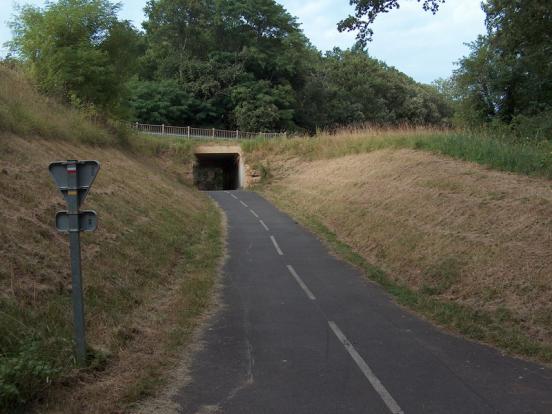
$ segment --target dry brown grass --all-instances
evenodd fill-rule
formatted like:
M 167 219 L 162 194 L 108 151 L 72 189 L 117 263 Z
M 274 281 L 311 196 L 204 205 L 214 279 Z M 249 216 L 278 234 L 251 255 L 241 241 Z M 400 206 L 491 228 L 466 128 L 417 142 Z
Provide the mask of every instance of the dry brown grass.
M 90 413 L 126 412 L 133 403 L 153 394 L 163 383 L 164 373 L 180 358 L 182 346 L 187 344 L 211 300 L 217 265 L 221 252 L 219 213 L 207 197 L 183 183 L 187 181 L 178 164 L 162 153 L 154 157 L 124 152 L 115 148 L 98 147 L 58 140 L 24 139 L 8 134 L 0 134 L 0 309 L 4 322 L 17 319 L 15 326 L 25 326 L 21 333 L 13 332 L 13 326 L 0 324 L 1 335 L 12 335 L 15 339 L 0 344 L 10 352 L 17 352 L 19 336 L 33 332 L 43 341 L 52 336 L 71 338 L 70 284 L 67 237 L 57 232 L 53 227 L 54 212 L 66 208 L 47 171 L 48 162 L 60 159 L 98 159 L 103 165 L 83 208 L 95 209 L 99 216 L 98 232 L 83 235 L 83 260 L 88 342 L 98 353 L 94 362 L 98 367 L 82 371 L 75 370 L 67 358 L 67 348 L 59 351 L 63 375 L 48 397 L 35 407 L 37 412 Z M 46 359 L 55 359 L 55 353 Z
M 88 114 L 84 112 L 62 105 L 54 99 L 43 96 L 38 93 L 24 73 L 20 70 L 10 69 L 0 63 L 0 131 L 12 132 L 21 136 L 40 136 L 44 138 L 63 139 L 75 142 L 85 142 L 99 144 L 110 144 L 116 141 L 115 137 L 111 135 L 106 131 L 94 125 L 86 120 L 94 113 Z
M 33 402 L 37 412 L 103 413 L 128 411 L 135 402 L 155 393 L 166 378 L 166 371 L 180 359 L 182 347 L 188 343 L 210 302 L 219 258 L 221 254 L 220 214 L 209 200 L 191 187 L 192 142 L 134 136 L 120 127 L 105 128 L 89 121 L 98 118 L 94 111 L 70 108 L 39 94 L 23 73 L 0 64 L 0 412 L 28 412 Z M 67 237 L 54 230 L 54 214 L 66 206 L 46 170 L 50 161 L 69 158 L 101 160 L 102 169 L 84 207 L 98 210 L 100 228 L 93 234 L 83 235 L 83 269 L 88 343 L 91 347 L 88 369 L 78 371 L 74 365 L 71 347 L 72 329 Z
M 206 199 L 195 191 L 171 180 L 161 170 L 173 170 L 166 165 L 171 163 L 167 160 L 154 160 L 143 157 L 130 155 L 113 148 L 101 148 L 58 141 L 26 140 L 14 136 L 0 135 L 0 198 L 1 202 L 0 217 L 1 251 L 4 265 L 0 282 L 0 295 L 14 295 L 30 301 L 41 292 L 54 291 L 68 283 L 66 279 L 68 239 L 53 228 L 54 213 L 67 207 L 47 171 L 49 162 L 61 159 L 100 159 L 101 170 L 84 207 L 98 210 L 101 217 L 98 231 L 92 235 L 84 234 L 83 251 L 84 260 L 91 261 L 99 254 L 101 247 L 109 245 L 126 233 L 133 230 L 133 224 L 145 224 L 155 219 L 148 211 L 156 212 L 160 206 L 169 206 L 174 203 L 187 205 L 191 211 L 199 211 L 205 207 Z
M 500 129 L 495 130 L 487 129 L 474 131 L 402 126 L 402 127 L 368 127 L 344 129 L 333 134 L 323 133 L 311 138 L 293 137 L 289 139 L 257 140 L 243 142 L 242 146 L 251 161 L 260 163 L 275 156 L 294 157 L 309 161 L 342 157 L 347 155 L 367 153 L 384 149 L 409 149 L 424 150 L 432 153 L 446 155 L 458 159 L 475 162 L 499 170 L 552 178 L 552 142 L 544 140 L 521 140 Z
M 410 126 L 406 125 L 389 127 L 365 125 L 363 126 L 344 128 L 334 132 L 322 132 L 313 137 L 306 136 L 267 140 L 261 139 L 242 142 L 242 147 L 252 160 L 260 160 L 277 155 L 284 156 L 295 156 L 308 160 L 314 160 L 334 158 L 346 155 L 369 152 L 385 148 L 400 148 L 413 146 L 418 140 L 425 141 L 450 136 L 455 131 L 439 128 Z
M 271 168 L 282 173 L 291 163 L 291 169 L 266 189 L 268 195 L 294 214 L 315 216 L 341 239 L 370 262 L 384 269 L 394 279 L 416 290 L 425 290 L 436 297 L 488 311 L 502 310 L 522 326 L 531 337 L 547 344 L 552 345 L 552 218 L 552 181 L 487 170 L 477 165 L 412 150 L 383 150 L 366 154 L 305 163 L 272 159 Z

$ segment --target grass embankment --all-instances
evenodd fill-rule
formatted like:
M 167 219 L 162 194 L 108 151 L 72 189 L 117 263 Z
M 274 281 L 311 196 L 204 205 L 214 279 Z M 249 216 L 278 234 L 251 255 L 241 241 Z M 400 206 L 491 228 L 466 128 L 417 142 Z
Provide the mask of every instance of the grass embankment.
M 424 142 L 428 145 L 447 147 L 455 134 L 435 132 L 426 136 L 420 131 L 387 131 L 371 136 L 346 136 L 341 144 L 338 137 L 326 137 L 331 149 L 318 143 L 276 142 L 260 145 L 252 142 L 248 159 L 268 167 L 274 178 L 263 190 L 268 197 L 328 241 L 338 253 L 364 269 L 369 277 L 384 286 L 401 303 L 439 323 L 471 338 L 493 344 L 513 354 L 521 355 L 545 362 L 552 362 L 552 182 L 542 178 L 533 178 L 493 171 L 476 165 L 420 151 L 402 149 L 405 143 Z M 351 148 L 368 149 L 365 154 L 344 156 Z M 311 149 L 303 158 L 297 150 L 302 144 Z M 532 173 L 545 175 L 544 171 L 533 167 Z M 518 155 L 512 150 L 512 159 Z
M 335 135 L 324 134 L 311 138 L 302 138 L 243 141 L 242 148 L 257 161 L 276 156 L 287 157 L 296 157 L 309 161 L 341 157 L 346 155 L 366 153 L 383 149 L 411 149 L 422 150 L 445 155 L 458 159 L 475 162 L 499 170 L 552 178 L 552 141 L 543 141 L 521 140 L 517 138 L 494 135 L 488 132 L 481 132 L 436 130 L 425 128 L 381 129 L 374 128 L 343 131 Z
M 125 139 L 125 130 L 118 136 L 87 122 L 83 115 L 41 98 L 21 76 L 0 67 L 0 328 L 0 412 L 36 411 L 101 413 L 110 412 L 128 412 L 135 402 L 153 393 L 163 383 L 166 372 L 179 360 L 178 356 L 211 300 L 218 264 L 222 251 L 220 213 L 209 199 L 186 184 L 190 179 L 182 165 L 190 161 L 191 145 L 186 143 L 176 146 L 148 138 Z M 72 317 L 67 236 L 58 233 L 53 226 L 54 213 L 66 207 L 47 170 L 50 161 L 69 158 L 98 159 L 103 165 L 83 208 L 95 209 L 99 216 L 99 228 L 95 233 L 83 235 L 82 240 L 87 338 L 90 346 L 89 367 L 80 370 L 75 367 L 72 351 Z

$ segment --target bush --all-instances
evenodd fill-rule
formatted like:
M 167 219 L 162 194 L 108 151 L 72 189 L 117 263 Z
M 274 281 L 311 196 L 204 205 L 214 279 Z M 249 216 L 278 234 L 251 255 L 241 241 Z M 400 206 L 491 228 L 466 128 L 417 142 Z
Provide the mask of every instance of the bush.
M 60 369 L 53 366 L 53 363 L 44 357 L 39 340 L 33 338 L 21 346 L 19 353 L 13 356 L 8 356 L 0 358 L 0 411 L 4 412 L 27 403 L 39 392 L 52 383 L 53 379 L 60 374 Z
M 552 110 L 548 110 L 533 116 L 519 115 L 515 117 L 512 122 L 512 128 L 517 136 L 537 140 L 545 140 L 552 141 Z

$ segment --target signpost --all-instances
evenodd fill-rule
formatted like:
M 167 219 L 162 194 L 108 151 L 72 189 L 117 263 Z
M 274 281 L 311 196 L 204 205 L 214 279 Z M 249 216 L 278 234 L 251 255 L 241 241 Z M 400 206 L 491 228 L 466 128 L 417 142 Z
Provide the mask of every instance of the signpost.
M 97 224 L 97 215 L 93 210 L 78 211 L 84 201 L 100 168 L 99 161 L 84 161 L 70 160 L 65 161 L 54 162 L 49 165 L 49 171 L 67 203 L 68 211 L 61 211 L 56 214 L 56 227 L 60 232 L 69 232 L 72 281 L 72 294 L 77 363 L 82 366 L 86 361 L 86 351 L 85 328 L 83 294 L 82 285 L 81 268 L 80 231 L 95 231 Z

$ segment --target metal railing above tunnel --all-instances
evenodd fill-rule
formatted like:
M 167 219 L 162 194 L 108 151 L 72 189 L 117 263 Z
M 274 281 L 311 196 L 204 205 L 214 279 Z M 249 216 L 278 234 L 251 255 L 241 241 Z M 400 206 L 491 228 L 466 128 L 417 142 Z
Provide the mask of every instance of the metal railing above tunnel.
M 251 139 L 261 138 L 262 139 L 283 138 L 287 137 L 287 133 L 273 132 L 250 132 L 235 130 L 223 130 L 212 128 L 211 129 L 203 128 L 172 126 L 162 124 L 160 125 L 136 123 L 130 123 L 129 125 L 132 129 L 142 133 L 154 135 L 170 136 L 181 137 L 191 139 L 203 139 L 228 140 Z

